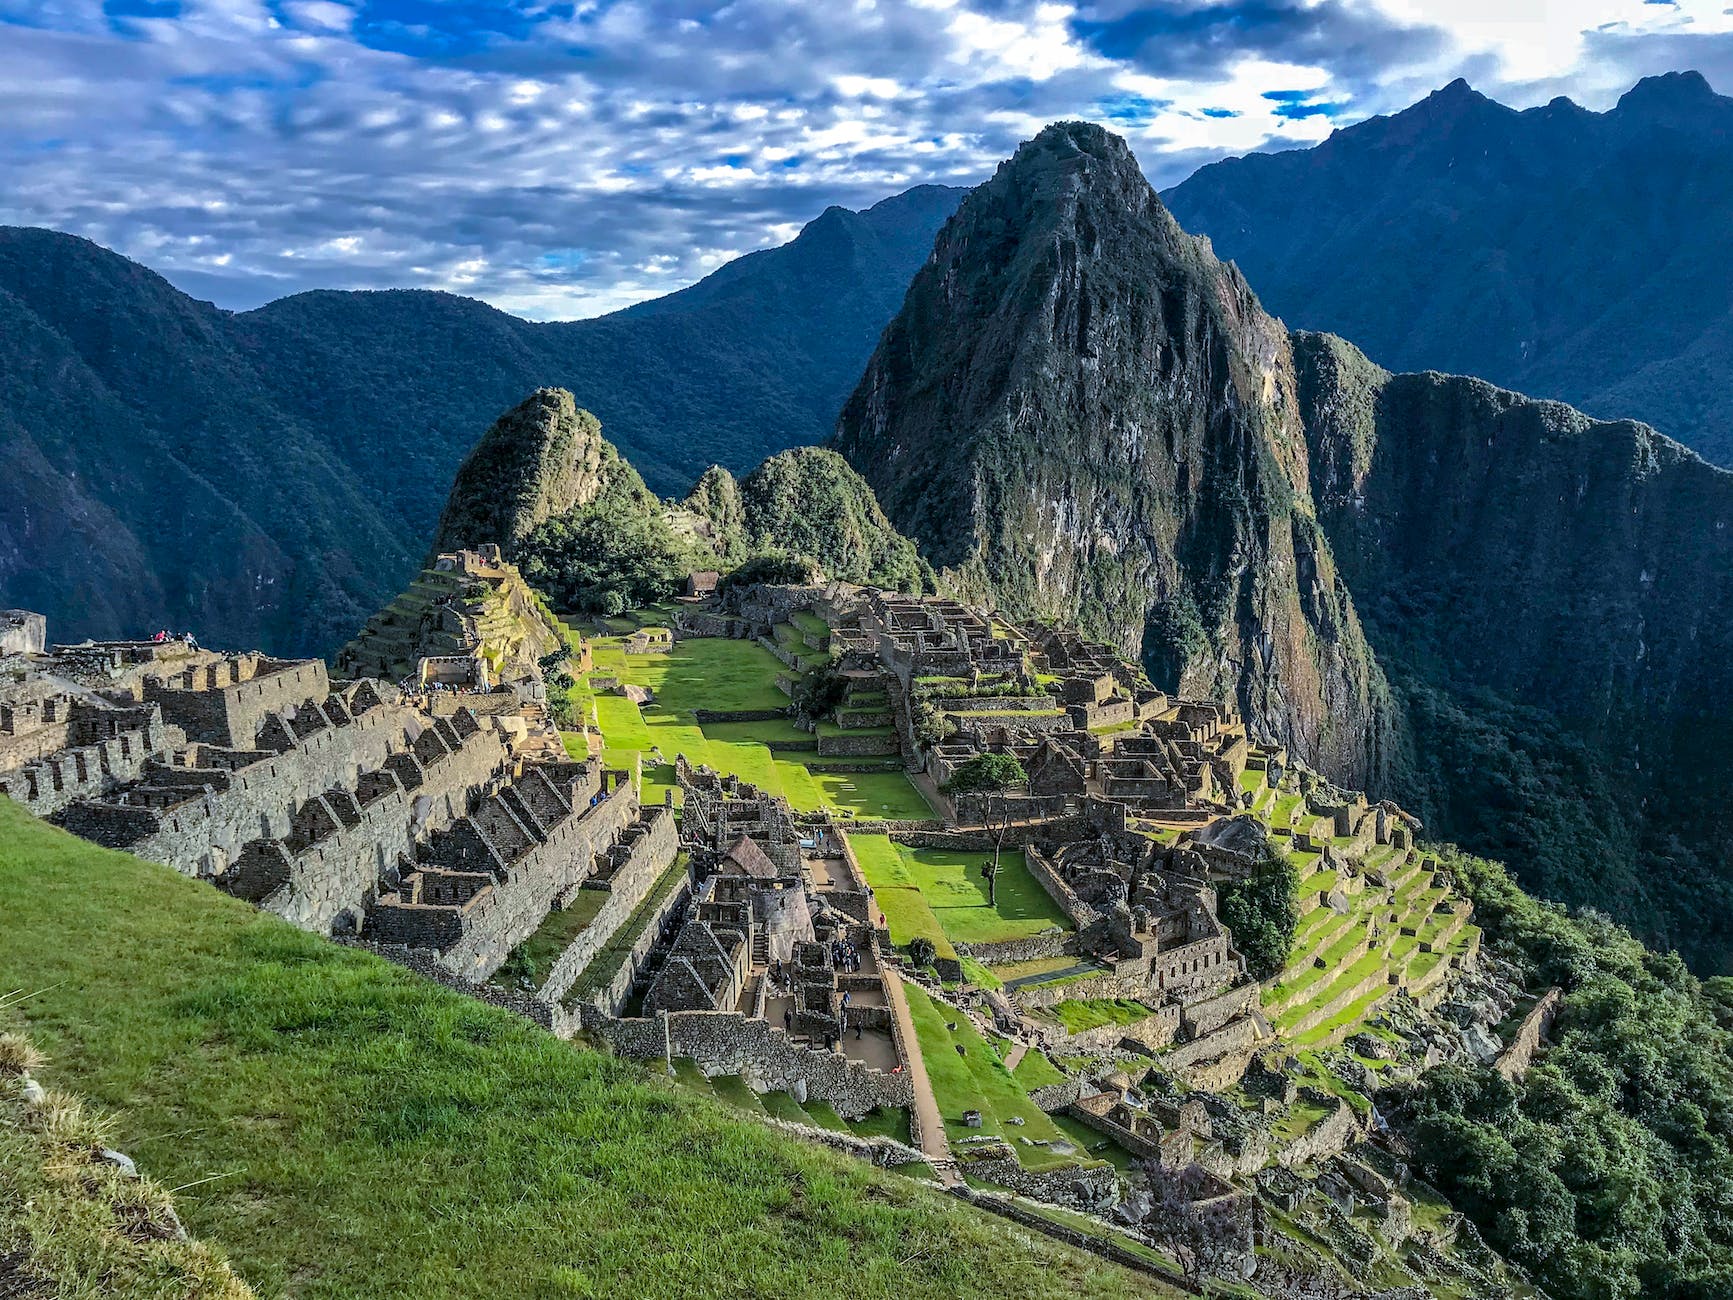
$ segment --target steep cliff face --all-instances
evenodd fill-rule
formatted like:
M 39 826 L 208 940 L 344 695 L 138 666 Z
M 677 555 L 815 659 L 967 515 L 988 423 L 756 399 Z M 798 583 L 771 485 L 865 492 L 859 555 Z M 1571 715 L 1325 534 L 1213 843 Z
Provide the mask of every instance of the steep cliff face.
M 835 445 L 872 483 L 888 515 L 963 592 L 1026 615 L 1063 617 L 1143 658 L 1160 684 L 1190 692 L 1232 694 L 1263 731 L 1347 783 L 1373 784 L 1382 769 L 1389 722 L 1387 691 L 1310 506 L 1307 457 L 1287 333 L 1263 311 L 1237 271 L 1179 228 L 1148 185 L 1123 141 L 1093 125 L 1066 123 L 1047 128 L 969 197 L 941 234 L 841 416 Z
M 1295 344 L 1319 516 L 1405 708 L 1404 739 L 1393 776 L 1399 797 L 1411 798 L 1440 830 L 1509 856 L 1529 885 L 1550 896 L 1614 908 L 1641 929 L 1721 967 L 1732 937 L 1725 789 L 1733 769 L 1723 738 L 1733 717 L 1733 477 L 1640 423 L 1597 421 L 1558 403 L 1530 400 L 1480 381 L 1431 373 L 1390 376 L 1339 339 L 1300 333 Z
M 545 520 L 594 501 L 602 490 L 608 466 L 618 461 L 617 453 L 602 440 L 600 423 L 590 412 L 578 408 L 570 391 L 544 387 L 498 418 L 466 457 L 457 474 L 437 529 L 433 553 L 489 542 L 498 543 L 509 556 L 515 556 L 530 533 Z

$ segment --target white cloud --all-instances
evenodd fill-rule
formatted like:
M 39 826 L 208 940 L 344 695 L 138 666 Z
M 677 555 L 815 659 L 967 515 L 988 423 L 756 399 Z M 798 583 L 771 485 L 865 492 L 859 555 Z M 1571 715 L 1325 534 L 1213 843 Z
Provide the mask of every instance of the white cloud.
M 1567 92 L 1601 108 L 1640 75 L 1699 62 L 1733 82 L 1733 19 L 1722 0 L 1569 0 L 1244 0 L 1076 0 L 885 0 L 815 5 L 802 0 L 587 0 L 576 6 L 428 6 L 419 26 L 394 26 L 337 0 L 184 0 L 175 16 L 109 19 L 100 0 L 0 1 L 0 220 L 76 230 L 165 271 L 223 275 L 235 303 L 315 285 L 445 287 L 539 316 L 593 314 L 684 285 L 736 254 L 784 241 L 832 201 L 860 207 L 917 182 L 973 183 L 1049 120 L 1094 117 L 1125 133 L 1158 184 L 1214 156 L 1324 135 L 1337 124 L 1396 109 L 1465 71 L 1482 90 L 1524 104 Z

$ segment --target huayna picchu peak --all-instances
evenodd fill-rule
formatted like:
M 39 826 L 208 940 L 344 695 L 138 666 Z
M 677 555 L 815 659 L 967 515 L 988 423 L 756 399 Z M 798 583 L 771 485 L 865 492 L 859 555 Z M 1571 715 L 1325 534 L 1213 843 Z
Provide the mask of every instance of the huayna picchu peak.
M 792 1296 L 1266 1300 L 1709 1300 L 1733 1280 L 1733 813 L 1733 474 L 1632 416 L 1670 409 L 1712 446 L 1726 251 L 1728 104 L 1695 72 L 1647 79 L 1602 113 L 1562 100 L 1517 112 L 1457 78 L 1406 111 L 1341 129 L 1316 148 L 1208 165 L 1163 199 L 1125 138 L 1088 120 L 1047 125 L 968 193 L 922 184 L 859 212 L 833 203 L 789 244 L 724 260 L 781 201 L 864 157 L 889 176 L 899 114 L 928 84 L 905 56 L 899 78 L 830 78 L 850 129 L 821 135 L 800 101 L 730 122 L 743 139 L 796 122 L 811 144 L 676 163 L 677 120 L 644 95 L 592 149 L 619 204 L 654 184 L 685 208 L 704 281 L 593 321 L 535 325 L 448 293 L 312 291 L 237 314 L 191 300 L 136 264 L 53 231 L 0 230 L 1 484 L 0 591 L 48 608 L 0 608 L 0 1297 L 126 1300 Z M 1216 13 L 1064 17 L 1093 53 L 1041 91 L 1062 97 L 1126 42 L 1215 28 Z M 524 114 L 555 108 L 517 36 L 464 62 L 473 91 L 503 62 Z M 273 9 L 305 60 L 339 39 L 339 5 Z M 1239 120 L 1126 93 L 1088 107 L 1132 124 Z M 681 93 L 706 97 L 738 75 L 732 10 Z M 1595 384 L 1592 413 L 1499 386 L 1512 370 Z M 564 200 L 551 183 L 497 217 L 538 249 Z M 1377 363 L 1444 344 L 1491 360 L 1487 377 Z M 915 12 L 872 10 L 795 32 L 820 62 L 819 28 L 921 30 Z M 893 174 L 946 176 L 962 135 L 923 137 Z M 583 247 L 544 251 L 534 282 L 609 274 Z M 1272 121 L 1338 116 L 1323 91 L 1269 90 Z M 585 46 L 586 94 L 606 99 L 611 54 Z M 669 158 L 616 152 L 645 116 Z M 620 21 L 582 7 L 549 21 L 599 36 Z M 1350 336 L 1312 329 L 1321 303 L 1355 312 Z
M 835 444 L 872 483 L 890 517 L 959 589 L 1021 615 L 1063 618 L 1110 642 L 1180 689 L 1234 700 L 1266 733 L 1336 778 L 1362 786 L 1382 777 L 1389 720 L 1386 691 L 1309 503 L 1306 443 L 1287 333 L 1261 309 L 1243 278 L 1169 216 L 1123 140 L 1089 123 L 1049 126 L 967 199 L 945 228 L 842 414 Z

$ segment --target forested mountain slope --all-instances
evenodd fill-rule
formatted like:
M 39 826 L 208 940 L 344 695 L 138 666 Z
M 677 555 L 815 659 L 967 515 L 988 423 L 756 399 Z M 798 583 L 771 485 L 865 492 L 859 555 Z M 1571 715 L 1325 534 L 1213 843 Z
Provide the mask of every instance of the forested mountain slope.
M 191 299 L 148 270 L 81 239 L 38 229 L 0 229 L 0 471 L 21 490 L 0 495 L 0 603 L 45 611 L 57 637 L 134 633 L 163 625 L 285 653 L 329 649 L 348 637 L 403 582 L 423 554 L 454 471 L 477 435 L 497 413 L 540 386 L 567 386 L 602 417 L 657 493 L 682 493 L 711 462 L 743 471 L 784 447 L 821 440 L 959 191 L 923 186 L 858 213 L 832 207 L 786 247 L 748 256 L 670 298 L 597 320 L 537 325 L 454 295 L 414 291 L 304 293 L 237 316 Z
M 1204 168 L 1163 196 L 1185 229 L 1210 237 L 1218 254 L 1236 261 L 1271 310 L 1292 326 L 1338 333 L 1390 368 L 1473 374 L 1534 395 L 1563 399 L 1599 417 L 1642 419 L 1718 463 L 1733 464 L 1733 402 L 1725 378 L 1733 359 L 1733 99 L 1717 95 L 1697 73 L 1675 73 L 1643 80 L 1606 113 L 1591 112 L 1563 98 L 1522 113 L 1497 104 L 1459 80 L 1399 114 L 1360 122 L 1310 149 L 1232 159 Z

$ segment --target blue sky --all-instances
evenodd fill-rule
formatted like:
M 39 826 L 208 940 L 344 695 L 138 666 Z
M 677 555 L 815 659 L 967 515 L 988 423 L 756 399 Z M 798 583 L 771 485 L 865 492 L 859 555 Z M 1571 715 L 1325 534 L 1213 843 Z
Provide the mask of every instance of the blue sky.
M 859 207 L 923 181 L 971 185 L 1049 120 L 1098 119 L 1127 135 L 1152 180 L 1162 186 L 1223 155 L 1316 142 L 1338 126 L 1402 107 L 1458 76 L 1518 107 L 1565 95 L 1603 109 L 1641 75 L 1692 66 L 1733 91 L 1733 0 L 911 0 L 31 0 L 0 0 L 0 223 L 47 225 L 85 235 L 158 269 L 187 290 L 239 309 L 309 287 L 416 287 L 454 290 L 539 319 L 593 315 L 681 287 L 742 252 L 782 242 L 831 202 Z

